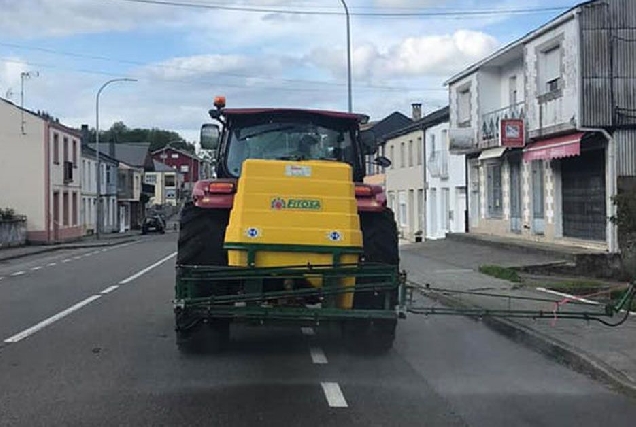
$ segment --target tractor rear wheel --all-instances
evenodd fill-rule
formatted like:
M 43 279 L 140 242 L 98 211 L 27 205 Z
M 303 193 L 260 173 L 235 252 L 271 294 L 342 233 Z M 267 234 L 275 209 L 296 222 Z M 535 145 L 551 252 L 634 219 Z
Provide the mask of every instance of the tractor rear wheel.
M 177 265 L 218 266 L 228 266 L 228 261 L 226 252 L 223 248 L 225 232 L 229 219 L 229 210 L 205 209 L 197 207 L 191 202 L 187 202 L 181 211 L 177 258 Z M 186 308 L 175 310 L 175 321 L 177 345 L 180 351 L 187 353 L 211 352 L 223 349 L 229 340 L 229 319 L 202 319 L 194 315 Z M 231 290 L 231 283 L 214 283 L 207 287 L 201 286 L 192 297 L 205 297 L 213 295 L 225 295 Z
M 387 208 L 380 212 L 363 212 L 359 214 L 363 240 L 364 262 L 379 263 L 394 266 L 397 272 L 399 265 L 399 248 L 397 227 L 393 212 Z M 375 352 L 384 352 L 389 350 L 394 343 L 397 319 L 379 319 L 371 321 L 363 320 L 352 322 L 348 322 L 343 325 L 343 330 L 345 338 L 350 347 L 360 350 Z M 381 310 L 385 309 L 386 297 L 386 292 L 359 292 L 354 295 L 353 309 Z M 390 292 L 390 309 L 394 308 L 398 301 L 398 289 Z M 363 278 L 360 283 L 365 283 Z

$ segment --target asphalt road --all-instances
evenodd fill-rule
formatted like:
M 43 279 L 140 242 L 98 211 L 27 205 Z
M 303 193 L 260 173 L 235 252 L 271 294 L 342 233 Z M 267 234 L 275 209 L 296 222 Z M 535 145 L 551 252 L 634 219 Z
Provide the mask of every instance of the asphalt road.
M 175 234 L 149 236 L 136 243 L 96 251 L 80 250 L 31 257 L 0 264 L 0 375 L 0 425 L 15 426 L 181 426 L 250 426 L 254 425 L 319 426 L 630 426 L 636 424 L 636 402 L 509 340 L 466 318 L 409 316 L 399 327 L 395 348 L 384 356 L 367 356 L 348 352 L 337 334 L 327 329 L 234 327 L 230 349 L 221 355 L 185 356 L 178 353 L 174 340 L 171 300 L 173 291 Z

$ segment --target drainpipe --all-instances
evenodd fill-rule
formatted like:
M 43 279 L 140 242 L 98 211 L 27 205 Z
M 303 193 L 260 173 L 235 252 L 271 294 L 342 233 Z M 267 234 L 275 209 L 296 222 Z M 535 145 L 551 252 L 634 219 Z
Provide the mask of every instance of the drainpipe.
M 579 17 L 581 12 L 580 9 L 575 12 L 575 17 L 578 29 L 578 66 L 577 115 L 576 119 L 577 123 L 577 129 L 582 132 L 597 132 L 603 134 L 607 141 L 606 176 L 606 194 L 610 197 L 606 197 L 606 216 L 608 219 L 616 214 L 616 208 L 609 198 L 617 193 L 616 155 L 616 142 L 613 135 L 603 128 L 597 128 L 583 127 L 578 125 L 581 120 L 581 115 L 583 111 L 583 98 L 582 94 L 583 82 L 583 77 L 582 73 L 583 69 L 581 26 Z M 609 253 L 615 253 L 619 251 L 617 233 L 617 227 L 607 219 L 606 230 L 606 241 Z

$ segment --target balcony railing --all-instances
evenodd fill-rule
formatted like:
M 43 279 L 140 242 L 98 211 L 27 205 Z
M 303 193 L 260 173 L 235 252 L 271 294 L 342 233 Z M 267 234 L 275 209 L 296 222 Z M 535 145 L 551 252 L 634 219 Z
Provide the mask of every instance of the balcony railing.
M 494 145 L 498 145 L 500 134 L 500 121 L 503 119 L 510 119 L 512 118 L 525 119 L 525 102 L 521 102 L 484 114 L 483 113 L 481 127 L 481 145 L 493 146 L 493 142 L 497 141 Z

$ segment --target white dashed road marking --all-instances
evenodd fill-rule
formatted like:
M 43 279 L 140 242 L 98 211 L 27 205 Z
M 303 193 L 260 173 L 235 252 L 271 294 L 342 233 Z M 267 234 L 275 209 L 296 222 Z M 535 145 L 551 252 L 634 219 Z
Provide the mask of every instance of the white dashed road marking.
M 94 295 L 90 297 L 47 319 L 11 337 L 4 340 L 5 343 L 16 343 L 59 320 L 100 298 L 102 295 Z
M 311 357 L 314 364 L 327 364 L 328 362 L 326 357 L 322 349 L 317 347 L 311 347 L 310 350 Z
M 16 334 L 4 340 L 5 343 L 16 343 L 24 339 L 76 311 L 100 298 L 107 293 L 111 292 L 119 287 L 118 285 L 114 285 L 105 289 L 99 294 L 91 296 L 60 312 L 40 322 L 35 325 Z M 171 254 L 158 261 L 150 266 L 143 269 L 131 276 L 121 281 L 120 284 L 125 284 L 134 280 L 172 258 L 176 255 L 176 251 Z
M 20 276 L 25 274 L 25 271 L 18 271 L 13 273 L 12 272 L 11 276 L 14 277 Z
M 47 266 L 55 266 L 58 264 L 54 262 L 50 262 L 52 263 L 47 264 Z
M 62 263 L 67 263 L 71 261 L 71 259 L 66 259 L 62 260 Z
M 42 269 L 42 266 L 38 266 L 31 268 L 32 271 L 36 271 Z
M 339 408 L 344 408 L 349 407 L 347 403 L 338 384 L 334 382 L 322 382 L 321 385 L 327 400 L 330 407 Z
M 314 329 L 310 327 L 302 327 L 301 330 L 304 335 L 311 336 L 315 335 Z
M 109 293 L 119 288 L 119 285 L 113 285 L 109 287 L 100 292 L 100 294 L 104 295 Z

